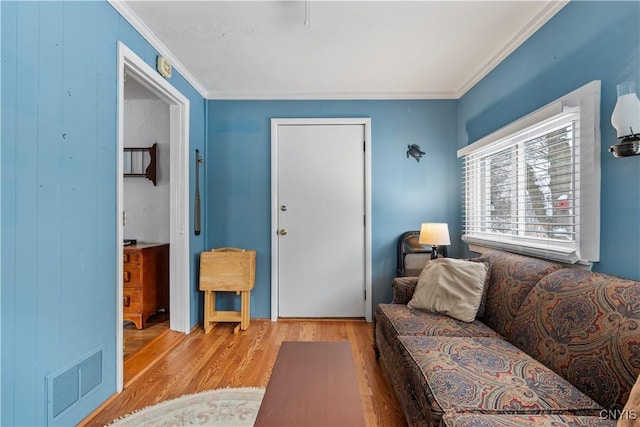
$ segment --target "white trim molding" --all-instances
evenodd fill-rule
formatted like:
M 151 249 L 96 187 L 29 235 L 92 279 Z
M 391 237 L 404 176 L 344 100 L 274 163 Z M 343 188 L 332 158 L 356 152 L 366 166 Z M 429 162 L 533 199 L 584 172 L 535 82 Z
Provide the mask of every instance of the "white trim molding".
M 195 77 L 178 59 L 166 46 L 130 8 L 125 1 L 119 0 L 107 0 L 109 4 L 151 44 L 157 51 L 171 63 L 172 67 L 179 72 L 182 76 L 203 98 L 207 98 L 207 91 Z
M 117 163 L 116 248 L 116 272 L 123 270 L 123 166 L 124 130 L 124 90 L 125 72 L 127 78 L 134 78 L 169 105 L 170 117 L 170 144 L 172 148 L 170 156 L 170 274 L 170 329 L 187 334 L 190 332 L 190 246 L 188 229 L 189 225 L 189 119 L 190 115 L 189 100 L 126 46 L 122 42 L 118 42 L 117 50 L 118 82 L 118 159 Z M 117 273 L 116 307 L 118 311 L 116 318 L 116 386 L 119 393 L 123 388 L 123 304 L 123 274 Z
M 520 32 L 505 45 L 479 70 L 459 89 L 453 98 L 458 99 L 465 95 L 468 91 L 487 75 L 499 64 L 519 47 L 523 43 L 551 19 L 556 14 L 569 3 L 569 0 L 558 0 L 549 2 Z
M 207 94 L 207 99 L 214 100 L 322 100 L 426 100 L 433 99 L 444 100 L 457 99 L 457 92 L 449 91 L 354 91 L 332 92 L 312 92 L 290 91 L 266 91 L 262 92 L 258 91 L 245 92 L 233 91 L 209 91 Z
M 465 203 L 465 230 L 462 238 L 468 245 L 491 247 L 566 263 L 587 265 L 599 261 L 600 239 L 600 159 L 601 155 L 600 122 L 601 81 L 595 80 L 580 87 L 531 113 L 457 151 L 458 157 L 464 157 Z M 514 227 L 507 232 L 496 231 L 491 224 L 493 217 L 488 208 L 493 205 L 488 194 L 494 189 L 491 179 L 484 177 L 490 174 L 491 159 L 509 153 L 517 163 L 513 170 L 523 170 L 529 161 L 524 154 L 516 155 L 518 151 L 524 153 L 524 144 L 532 141 L 547 132 L 557 131 L 568 123 L 577 123 L 576 127 L 571 126 L 567 137 L 576 148 L 563 153 L 565 162 L 572 167 L 570 174 L 563 170 L 564 177 L 572 187 L 570 198 L 575 202 L 570 211 L 558 214 L 570 222 L 573 228 L 564 231 L 576 234 L 567 240 L 549 236 L 530 235 L 524 231 L 522 226 L 529 217 L 524 206 L 514 203 L 517 215 L 507 215 L 502 219 Z M 515 179 L 512 183 L 512 198 L 525 190 Z M 495 167 L 500 171 L 499 159 Z M 547 218 L 556 214 L 547 213 Z M 545 159 L 542 153 L 540 159 Z

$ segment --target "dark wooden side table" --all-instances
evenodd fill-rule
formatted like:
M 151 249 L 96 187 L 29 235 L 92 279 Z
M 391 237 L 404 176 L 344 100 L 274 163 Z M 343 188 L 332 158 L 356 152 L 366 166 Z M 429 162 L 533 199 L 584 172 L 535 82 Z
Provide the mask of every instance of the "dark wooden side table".
M 293 342 L 287 341 L 282 343 L 254 426 L 293 427 L 313 426 L 356 427 L 365 425 L 355 366 L 349 342 Z
M 139 243 L 134 245 L 124 247 L 123 260 L 123 319 L 134 322 L 137 329 L 144 329 L 144 324 L 151 315 L 161 309 L 169 310 L 169 244 L 159 243 Z

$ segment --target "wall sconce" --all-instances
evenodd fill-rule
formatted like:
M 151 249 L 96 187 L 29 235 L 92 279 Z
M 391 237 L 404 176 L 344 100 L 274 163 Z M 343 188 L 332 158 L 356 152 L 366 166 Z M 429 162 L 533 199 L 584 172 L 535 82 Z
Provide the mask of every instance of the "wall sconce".
M 431 259 L 435 259 L 439 256 L 437 249 L 437 245 L 450 245 L 450 237 L 447 223 L 422 223 L 419 236 L 419 244 L 427 244 L 432 246 Z
M 419 145 L 414 144 L 408 146 L 407 154 L 407 158 L 411 157 L 415 159 L 418 163 L 420 160 L 420 158 L 426 153 L 421 151 Z
M 617 101 L 611 119 L 611 123 L 617 132 L 617 136 L 621 141 L 611 146 L 609 150 L 616 158 L 640 155 L 640 100 L 635 91 L 634 82 L 630 81 L 617 85 Z

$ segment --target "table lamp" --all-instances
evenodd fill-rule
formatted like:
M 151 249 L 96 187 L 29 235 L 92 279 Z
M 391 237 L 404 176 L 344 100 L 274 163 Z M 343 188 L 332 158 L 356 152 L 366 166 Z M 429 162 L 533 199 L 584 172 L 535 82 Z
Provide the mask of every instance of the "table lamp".
M 448 227 L 447 223 L 422 223 L 421 226 L 419 238 L 419 244 L 432 245 L 431 259 L 436 259 L 438 256 L 437 245 L 450 245 L 450 240 Z

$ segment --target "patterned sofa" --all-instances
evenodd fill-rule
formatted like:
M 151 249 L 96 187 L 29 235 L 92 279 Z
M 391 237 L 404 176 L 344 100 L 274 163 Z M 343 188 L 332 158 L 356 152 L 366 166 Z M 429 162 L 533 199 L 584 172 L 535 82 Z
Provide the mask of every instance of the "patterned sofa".
M 492 250 L 473 260 L 485 262 L 489 265 L 485 305 L 471 324 L 442 315 L 409 309 L 406 304 L 411 300 L 418 278 L 396 278 L 393 283 L 393 303 L 379 305 L 374 316 L 374 339 L 379 360 L 396 393 L 408 424 L 412 426 L 528 426 L 532 425 L 615 426 L 614 414 L 620 414 L 640 371 L 640 282 L 569 268 L 542 260 Z

